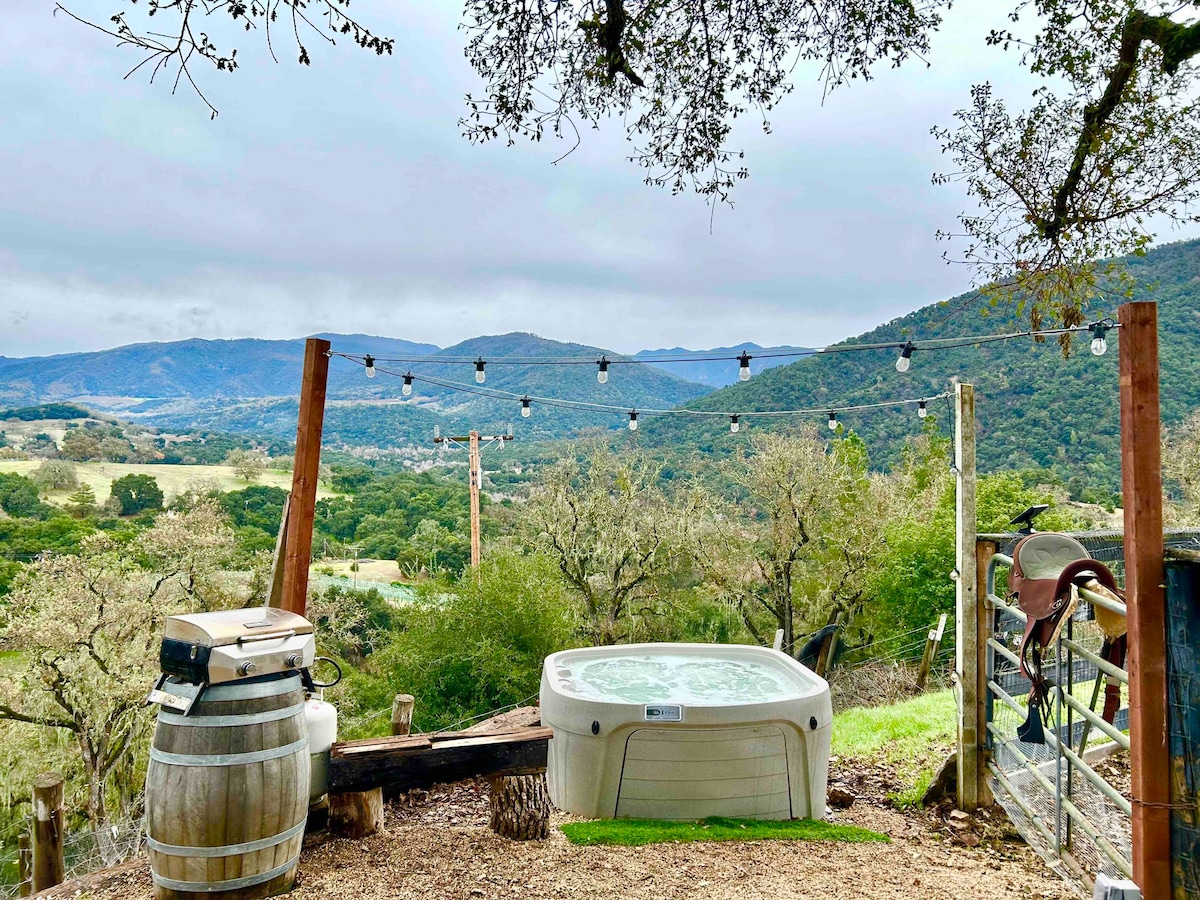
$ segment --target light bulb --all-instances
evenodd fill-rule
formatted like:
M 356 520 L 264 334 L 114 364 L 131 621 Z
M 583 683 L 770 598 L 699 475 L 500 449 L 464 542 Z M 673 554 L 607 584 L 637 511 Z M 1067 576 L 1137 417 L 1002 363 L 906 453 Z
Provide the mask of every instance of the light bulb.
M 926 405 L 926 401 L 923 400 L 919 402 L 918 409 L 918 414 L 919 418 L 923 419 L 927 417 L 928 411 Z
M 828 421 L 828 426 L 830 430 L 837 430 L 838 424 L 836 414 L 834 411 L 830 411 Z
M 521 416 L 528 419 L 531 415 L 531 410 L 530 399 L 527 397 L 522 399 L 521 404 L 522 402 Z
M 730 418 L 730 433 L 738 433 L 740 429 L 739 416 L 737 415 L 732 415 Z
M 608 372 L 609 362 L 603 355 L 598 362 L 597 382 L 601 384 L 606 384 L 608 381 Z
M 638 415 L 636 411 L 631 411 L 629 415 L 630 419 L 628 427 L 630 431 L 636 431 L 638 428 Z
M 368 378 L 374 378 L 376 375 L 375 361 L 373 357 L 369 355 L 364 356 L 365 373 Z
M 411 373 L 403 375 L 402 395 L 406 396 L 410 396 L 413 391 L 412 382 L 413 384 L 413 377 Z
M 914 348 L 912 342 L 908 341 L 903 347 L 895 365 L 896 369 L 899 373 L 904 373 L 910 370 L 911 359 Z
M 1102 320 L 1091 325 L 1090 328 L 1093 336 L 1090 345 L 1091 353 L 1096 356 L 1101 356 L 1105 354 L 1107 349 L 1106 335 L 1111 326 L 1107 320 Z
M 739 380 L 744 382 L 749 380 L 751 376 L 750 363 L 752 357 L 745 351 L 738 357 L 739 365 Z
M 485 369 L 486 363 L 480 356 L 475 363 L 475 381 L 480 384 L 486 383 L 486 374 Z

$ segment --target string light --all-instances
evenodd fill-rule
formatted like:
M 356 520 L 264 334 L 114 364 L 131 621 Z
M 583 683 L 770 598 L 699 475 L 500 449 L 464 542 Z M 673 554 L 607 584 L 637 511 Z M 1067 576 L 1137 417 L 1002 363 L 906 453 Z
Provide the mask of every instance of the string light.
M 365 368 L 365 373 L 368 378 L 373 378 L 376 376 L 375 361 L 373 357 L 369 355 L 365 355 L 363 360 Z
M 921 400 L 918 405 L 918 409 L 917 413 L 919 418 L 923 419 L 928 416 L 928 412 L 925 400 Z
M 1107 350 L 1106 334 L 1113 327 L 1113 323 L 1109 320 L 1104 319 L 1092 324 L 1090 327 L 1092 338 L 1090 346 L 1091 353 L 1096 356 L 1101 356 L 1105 354 Z
M 485 383 L 486 379 L 486 373 L 485 369 L 486 363 L 481 356 L 475 361 L 475 379 L 476 383 L 481 384 Z
M 597 380 L 599 384 L 607 384 L 609 376 L 608 373 L 609 361 L 603 354 L 597 363 L 598 367 Z
M 913 343 L 909 340 L 903 347 L 895 365 L 897 372 L 902 373 L 908 372 L 911 364 L 911 360 L 914 349 Z
M 744 350 L 738 358 L 739 364 L 739 380 L 743 382 L 747 381 L 751 378 L 750 362 L 752 357 Z
M 526 396 L 521 399 L 522 408 L 521 409 L 521 416 L 528 419 L 531 415 L 531 402 L 530 397 Z
M 828 426 L 830 430 L 836 430 L 838 426 L 837 416 L 835 410 L 830 410 L 828 417 Z
M 629 413 L 629 422 L 628 427 L 630 431 L 636 431 L 638 428 L 638 414 L 636 410 L 631 410 Z
M 739 415 L 735 414 L 730 416 L 730 432 L 735 434 L 740 431 Z
M 403 376 L 402 395 L 407 396 L 411 396 L 413 389 L 413 379 L 414 377 L 410 371 Z

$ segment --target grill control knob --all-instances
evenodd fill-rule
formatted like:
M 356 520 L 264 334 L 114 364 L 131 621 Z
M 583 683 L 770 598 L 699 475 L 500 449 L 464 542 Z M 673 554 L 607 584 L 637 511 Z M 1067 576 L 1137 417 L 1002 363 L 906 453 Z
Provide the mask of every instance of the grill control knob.
M 288 656 L 285 660 L 285 665 L 289 668 L 297 668 L 301 666 L 303 662 L 303 658 L 301 654 L 295 653 Z
M 249 675 L 256 671 L 257 667 L 253 662 L 248 661 L 241 663 L 237 670 L 240 675 L 245 676 Z

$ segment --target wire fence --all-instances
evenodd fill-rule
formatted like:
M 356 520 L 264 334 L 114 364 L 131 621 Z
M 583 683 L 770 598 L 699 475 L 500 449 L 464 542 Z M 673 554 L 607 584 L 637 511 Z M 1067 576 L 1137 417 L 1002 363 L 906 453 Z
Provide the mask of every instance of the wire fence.
M 996 612 L 988 653 L 988 745 L 992 758 L 990 785 L 994 795 L 1026 842 L 1063 878 L 1083 891 L 1098 872 L 1115 877 L 1131 877 L 1132 864 L 1130 766 L 1128 747 L 1128 675 L 1101 657 L 1106 638 L 1085 595 L 1056 643 L 1043 651 L 1042 668 L 1053 687 L 1044 706 L 1046 742 L 1041 744 L 1022 741 L 1017 732 L 1028 716 L 1025 700 L 1031 683 L 1019 670 L 1018 654 L 1025 623 L 1021 613 L 1001 602 L 999 589 L 988 599 Z M 1124 580 L 1123 535 L 1120 531 L 1073 533 L 1095 559 L 1105 563 L 1121 585 Z M 1200 530 L 1174 530 L 1164 535 L 1169 548 L 1200 548 Z M 1110 685 L 1120 687 L 1116 715 L 1106 728 L 1097 708 Z M 1001 551 L 1010 556 L 1012 545 Z
M 90 829 L 68 834 L 64 840 L 64 858 L 66 879 L 77 878 L 97 870 L 116 865 L 143 854 L 145 845 L 144 821 L 140 817 L 110 821 L 98 834 Z M 9 847 L 0 856 L 0 899 L 18 898 L 32 891 L 30 882 L 21 878 L 18 849 Z

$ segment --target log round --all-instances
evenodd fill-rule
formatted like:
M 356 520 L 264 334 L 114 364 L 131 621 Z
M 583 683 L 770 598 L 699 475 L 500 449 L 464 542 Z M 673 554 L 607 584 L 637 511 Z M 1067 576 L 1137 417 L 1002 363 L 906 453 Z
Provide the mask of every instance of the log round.
M 159 900 L 252 900 L 291 890 L 305 828 L 309 797 L 310 764 L 303 692 L 298 673 L 282 673 L 206 688 L 187 716 L 164 707 L 160 710 L 150 753 L 146 790 L 146 826 L 155 897 Z M 167 688 L 172 693 L 195 693 L 195 687 L 172 679 Z
M 490 777 L 490 809 L 489 826 L 496 833 L 514 840 L 542 840 L 548 838 L 551 805 L 545 774 L 511 776 Z

